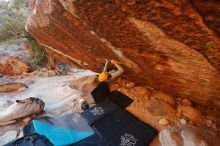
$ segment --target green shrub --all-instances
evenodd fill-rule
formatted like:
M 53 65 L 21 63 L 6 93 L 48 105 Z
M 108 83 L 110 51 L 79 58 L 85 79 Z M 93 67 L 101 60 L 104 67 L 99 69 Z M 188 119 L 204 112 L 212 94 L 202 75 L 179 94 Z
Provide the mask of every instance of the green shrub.
M 32 55 L 32 58 L 35 64 L 40 65 L 45 65 L 47 61 L 46 52 L 43 47 L 39 45 L 35 39 L 33 39 L 29 34 L 28 38 L 29 42 L 28 40 L 29 44 L 29 48 Z
M 18 38 L 20 35 L 25 33 L 24 22 L 23 18 L 13 18 L 8 16 L 2 15 L 1 14 L 0 18 L 3 22 L 3 26 L 0 27 L 0 42 L 2 42 L 6 40 L 14 38 Z
M 1 14 L 0 15 L 0 22 L 4 22 L 3 23 L 2 27 L 0 24 L 0 43 L 12 39 L 23 38 L 27 38 L 29 42 L 29 49 L 32 55 L 32 59 L 36 65 L 43 65 L 45 64 L 47 60 L 46 57 L 46 53 L 43 47 L 39 45 L 35 39 L 25 30 L 25 19 L 26 19 L 25 15 L 25 11 L 22 11 L 26 9 L 27 9 L 28 3 L 29 0 L 10 0 L 12 1 L 1 3 L 0 4 L 0 9 L 2 9 L 6 11 Z

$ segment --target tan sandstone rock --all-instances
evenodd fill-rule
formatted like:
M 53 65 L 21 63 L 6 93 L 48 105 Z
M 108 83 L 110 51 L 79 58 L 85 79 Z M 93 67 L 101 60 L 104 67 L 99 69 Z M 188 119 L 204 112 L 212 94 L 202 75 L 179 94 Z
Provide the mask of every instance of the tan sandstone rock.
M 183 115 L 188 118 L 192 121 L 196 123 L 202 123 L 203 121 L 203 116 L 200 111 L 190 106 L 184 106 L 186 107 L 182 107 L 181 110 Z
M 163 101 L 173 106 L 175 105 L 175 101 L 173 97 L 164 93 L 160 92 L 156 92 L 152 94 L 151 97 L 151 98 L 156 99 L 162 100 Z
M 9 83 L 5 84 L 0 84 L 0 92 L 5 92 L 18 91 L 22 91 L 26 89 L 27 87 L 25 84 L 21 83 Z
M 175 114 L 175 110 L 172 106 L 165 102 L 160 100 L 151 100 L 147 103 L 146 108 L 151 115 L 154 116 L 166 116 L 170 115 Z

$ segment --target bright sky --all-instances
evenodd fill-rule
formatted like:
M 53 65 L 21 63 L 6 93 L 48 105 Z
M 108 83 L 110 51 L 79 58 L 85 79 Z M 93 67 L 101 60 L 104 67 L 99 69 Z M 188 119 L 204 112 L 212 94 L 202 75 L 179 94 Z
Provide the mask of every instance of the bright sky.
M 9 0 L 1 0 L 4 1 L 11 1 Z

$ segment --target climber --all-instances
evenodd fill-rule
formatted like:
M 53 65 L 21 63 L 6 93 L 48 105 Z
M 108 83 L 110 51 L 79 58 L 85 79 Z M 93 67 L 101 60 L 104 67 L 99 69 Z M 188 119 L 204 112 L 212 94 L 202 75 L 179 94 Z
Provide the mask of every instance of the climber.
M 118 64 L 120 63 L 114 60 L 111 60 L 111 63 L 114 64 L 117 69 L 118 70 L 112 70 L 108 72 L 107 70 L 109 61 L 106 59 L 104 68 L 102 72 L 98 75 L 94 75 L 83 77 L 79 79 L 74 81 L 74 82 L 75 83 L 70 85 L 71 88 L 75 88 L 76 90 L 81 91 L 81 96 L 80 94 L 81 99 L 79 101 L 80 104 L 82 109 L 85 109 L 91 106 L 95 105 L 95 101 L 92 96 L 91 92 L 99 85 L 104 82 L 107 83 L 109 83 L 113 81 L 117 78 L 124 72 L 123 68 Z
M 113 81 L 117 78 L 122 74 L 124 70 L 123 69 L 119 64 L 120 63 L 114 60 L 111 60 L 111 63 L 115 65 L 117 69 L 117 71 L 112 70 L 109 72 L 107 72 L 108 64 L 108 60 L 106 60 L 104 68 L 102 73 L 99 74 L 97 80 L 96 78 L 97 83 L 99 83 L 104 82 L 109 83 Z

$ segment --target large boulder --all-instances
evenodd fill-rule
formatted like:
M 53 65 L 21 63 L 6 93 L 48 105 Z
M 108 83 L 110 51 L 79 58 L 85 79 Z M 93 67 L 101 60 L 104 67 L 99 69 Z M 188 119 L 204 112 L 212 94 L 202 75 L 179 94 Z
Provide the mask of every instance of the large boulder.
M 110 59 L 114 59 L 122 62 L 125 70 L 126 77 L 139 84 L 149 85 L 155 88 L 184 98 L 188 98 L 196 103 L 203 104 L 220 106 L 220 39 L 204 21 L 200 14 L 196 10 L 194 6 L 197 2 L 188 0 L 178 1 L 177 0 L 169 1 L 125 0 L 65 0 L 32 0 L 30 6 L 30 13 L 26 24 L 26 28 L 46 49 L 48 53 L 57 59 L 76 64 L 81 67 L 95 71 L 100 71 L 99 65 L 105 58 Z M 195 5 L 198 10 L 199 5 Z

